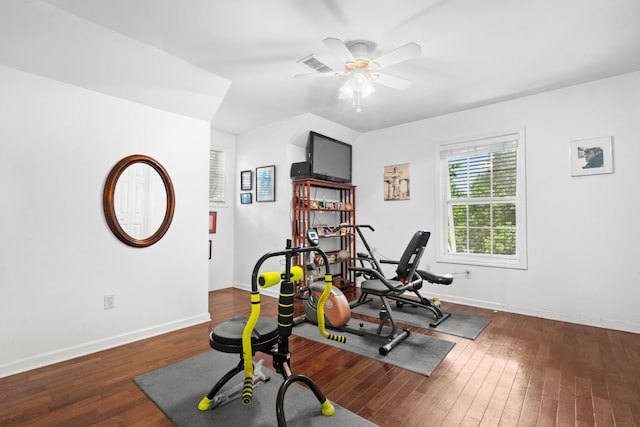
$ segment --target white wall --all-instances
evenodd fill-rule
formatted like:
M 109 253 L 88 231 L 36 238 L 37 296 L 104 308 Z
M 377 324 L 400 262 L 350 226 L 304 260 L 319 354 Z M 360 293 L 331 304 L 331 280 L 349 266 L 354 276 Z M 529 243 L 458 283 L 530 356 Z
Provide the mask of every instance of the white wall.
M 217 290 L 232 286 L 233 281 L 234 245 L 235 203 L 238 198 L 239 182 L 239 174 L 236 170 L 236 136 L 219 131 L 211 130 L 211 148 L 225 151 L 226 178 L 225 197 L 225 203 L 209 203 L 209 210 L 217 212 L 217 222 L 216 233 L 208 235 L 212 248 L 212 255 L 209 261 L 209 291 Z
M 0 347 L 0 376 L 65 359 L 208 320 L 207 269 L 202 243 L 207 224 L 207 203 L 209 123 L 166 112 L 0 66 L 0 115 L 3 119 L 0 128 L 0 178 L 2 192 L 0 264 Z M 122 157 L 142 152 L 158 160 L 167 170 L 175 187 L 176 203 L 174 219 L 166 235 L 155 245 L 142 249 L 126 246 L 112 235 L 102 213 L 102 192 L 107 174 Z M 102 304 L 104 295 L 115 295 L 115 309 L 105 311 Z
M 290 177 L 291 163 L 304 161 L 308 133 L 312 130 L 351 144 L 359 136 L 358 132 L 310 114 L 306 114 L 276 124 L 251 131 L 237 137 L 236 192 L 236 207 L 234 261 L 234 285 L 241 288 L 249 289 L 251 285 L 251 274 L 256 263 L 266 252 L 284 250 L 286 241 L 292 238 L 291 220 L 292 216 L 291 204 L 292 188 Z M 239 175 L 241 170 L 253 170 L 255 180 L 255 167 L 276 165 L 276 202 L 255 202 L 255 184 L 253 191 L 254 202 L 249 205 L 240 205 L 239 196 Z M 265 262 L 263 270 L 283 271 L 283 266 L 278 264 L 280 258 Z M 273 288 L 270 293 L 277 293 L 278 289 Z
M 451 286 L 428 285 L 425 293 L 430 296 L 439 296 L 444 300 L 549 318 L 636 332 L 640 332 L 638 310 L 640 270 L 637 259 L 640 230 L 634 223 L 640 212 L 633 186 L 638 182 L 636 164 L 640 154 L 640 72 L 617 77 L 369 133 L 361 135 L 354 148 L 354 182 L 358 187 L 358 218 L 360 223 L 369 223 L 377 229 L 367 241 L 387 257 L 397 258 L 416 229 L 427 229 L 435 233 L 436 188 L 437 184 L 435 150 L 437 144 L 508 129 L 526 127 L 527 163 L 528 271 L 435 263 L 435 242 L 429 244 L 422 263 L 423 268 L 430 266 L 434 272 L 458 272 L 468 269 L 472 270 L 472 279 L 457 278 Z M 614 174 L 579 177 L 570 177 L 570 141 L 608 135 L 614 136 Z M 412 195 L 409 201 L 383 201 L 382 166 L 410 162 Z
M 36 0 L 26 2 L 13 0 L 0 3 L 0 201 L 0 326 L 0 377 L 208 320 L 207 231 L 210 122 L 231 82 L 155 49 Z M 102 214 L 102 192 L 106 177 L 117 161 L 130 154 L 146 154 L 158 160 L 168 172 L 175 188 L 176 202 L 174 219 L 166 235 L 152 247 L 141 249 L 126 246 L 111 234 Z M 106 312 L 103 308 L 103 296 L 115 294 L 115 309 Z

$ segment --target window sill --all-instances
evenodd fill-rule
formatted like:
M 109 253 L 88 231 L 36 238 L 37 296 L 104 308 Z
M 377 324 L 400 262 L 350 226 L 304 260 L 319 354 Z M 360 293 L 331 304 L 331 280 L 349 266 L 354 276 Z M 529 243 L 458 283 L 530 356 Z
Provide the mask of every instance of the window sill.
M 501 257 L 464 254 L 449 254 L 447 255 L 439 255 L 436 259 L 437 262 L 480 266 L 500 268 L 520 269 L 524 270 L 528 269 L 527 261 L 516 257 Z

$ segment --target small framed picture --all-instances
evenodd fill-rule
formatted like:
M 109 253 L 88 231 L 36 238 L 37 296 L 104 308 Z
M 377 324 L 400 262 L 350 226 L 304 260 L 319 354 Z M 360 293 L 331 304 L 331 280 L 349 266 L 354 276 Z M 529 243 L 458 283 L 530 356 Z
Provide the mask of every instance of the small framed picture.
M 241 193 L 240 196 L 240 200 L 241 204 L 251 204 L 252 202 L 252 193 Z
M 246 171 L 241 171 L 241 191 L 248 191 L 252 190 L 252 187 L 253 175 L 251 170 L 244 170 Z
M 217 218 L 217 212 L 213 211 L 209 211 L 209 234 L 215 234 L 216 232 Z
M 572 141 L 570 142 L 571 154 L 571 176 L 577 176 L 603 174 L 613 173 L 612 136 L 601 137 Z
M 256 202 L 275 202 L 275 164 L 270 166 L 265 166 L 256 168 Z
M 384 166 L 383 177 L 384 199 L 385 201 L 394 200 L 410 200 L 410 166 L 409 162 L 404 164 L 400 164 Z

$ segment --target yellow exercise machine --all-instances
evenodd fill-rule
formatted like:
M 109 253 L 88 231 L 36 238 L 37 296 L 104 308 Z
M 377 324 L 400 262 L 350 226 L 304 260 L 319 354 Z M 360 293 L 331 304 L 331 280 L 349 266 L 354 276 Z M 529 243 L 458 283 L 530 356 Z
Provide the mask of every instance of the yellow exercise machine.
M 276 400 L 276 411 L 278 427 L 287 426 L 284 411 L 284 397 L 289 386 L 295 382 L 302 382 L 308 386 L 321 404 L 322 415 L 329 416 L 335 414 L 335 409 L 313 381 L 305 375 L 292 373 L 290 365 L 289 339 L 294 321 L 294 282 L 302 279 L 303 273 L 301 266 L 291 266 L 293 257 L 308 252 L 315 252 L 323 258 L 327 268 L 325 276 L 325 288 L 318 303 L 319 320 L 318 327 L 321 335 L 328 339 L 345 343 L 345 337 L 338 335 L 330 334 L 325 330 L 324 313 L 324 304 L 330 294 L 332 285 L 332 277 L 328 267 L 329 262 L 325 253 L 317 247 L 291 247 L 291 240 L 287 240 L 286 249 L 265 254 L 257 262 L 252 272 L 251 313 L 249 317 L 236 317 L 213 328 L 209 337 L 210 346 L 217 350 L 229 353 L 239 353 L 241 359 L 238 365 L 222 377 L 205 397 L 200 401 L 198 408 L 203 411 L 210 409 L 218 393 L 226 383 L 238 373 L 244 370 L 244 378 L 241 397 L 243 405 L 251 405 L 253 396 L 254 376 L 253 356 L 257 351 L 272 355 L 274 369 L 285 378 L 279 389 Z M 260 295 L 257 287 L 267 288 L 280 283 L 279 305 L 277 323 L 273 318 L 260 316 Z M 275 257 L 285 257 L 285 269 L 283 273 L 273 272 L 260 273 L 260 268 L 265 261 Z

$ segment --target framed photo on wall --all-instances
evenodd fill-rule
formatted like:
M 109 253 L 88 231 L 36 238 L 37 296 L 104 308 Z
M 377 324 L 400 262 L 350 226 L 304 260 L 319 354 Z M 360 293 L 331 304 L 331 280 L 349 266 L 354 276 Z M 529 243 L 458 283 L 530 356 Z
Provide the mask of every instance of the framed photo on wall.
M 405 164 L 400 164 L 384 166 L 383 180 L 384 192 L 384 201 L 395 200 L 410 200 L 410 163 L 403 163 Z
M 217 212 L 213 211 L 209 211 L 209 234 L 214 234 L 216 233 L 217 219 Z
M 241 171 L 241 191 L 248 191 L 252 190 L 252 185 L 253 179 L 251 170 L 244 170 L 246 171 Z
M 240 200 L 241 204 L 251 204 L 252 202 L 252 193 L 241 193 L 240 196 Z
M 570 142 L 571 154 L 571 176 L 577 176 L 603 174 L 613 173 L 612 138 L 611 136 L 600 137 L 573 141 Z
M 256 168 L 256 202 L 275 202 L 275 165 L 270 165 Z

